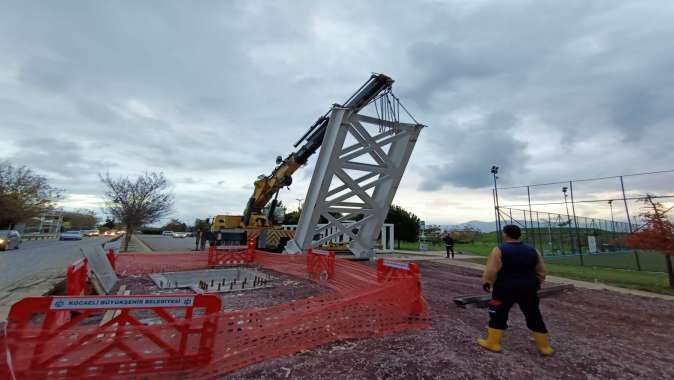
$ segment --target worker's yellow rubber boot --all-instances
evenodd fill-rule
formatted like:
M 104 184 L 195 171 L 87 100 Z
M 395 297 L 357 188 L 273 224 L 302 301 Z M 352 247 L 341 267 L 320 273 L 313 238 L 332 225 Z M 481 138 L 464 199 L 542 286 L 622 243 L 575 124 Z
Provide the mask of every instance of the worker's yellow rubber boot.
M 495 352 L 501 352 L 501 347 L 500 343 L 503 332 L 503 330 L 496 329 L 492 328 L 488 328 L 488 335 L 487 339 L 478 339 L 478 344 L 484 348 L 490 351 Z
M 536 345 L 540 353 L 545 356 L 549 356 L 553 354 L 553 350 L 549 343 L 548 339 L 547 334 L 536 332 L 532 332 Z

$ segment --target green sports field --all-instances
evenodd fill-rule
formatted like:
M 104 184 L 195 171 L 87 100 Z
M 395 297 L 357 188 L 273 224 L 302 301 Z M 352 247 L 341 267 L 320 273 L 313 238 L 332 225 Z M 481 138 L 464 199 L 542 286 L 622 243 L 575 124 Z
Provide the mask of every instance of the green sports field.
M 581 267 L 581 257 L 576 255 L 546 256 L 545 261 L 550 275 L 588 281 L 595 281 L 617 286 L 654 292 L 658 293 L 674 295 L 674 291 L 668 285 L 665 257 L 657 252 L 640 252 L 636 254 L 632 251 L 615 253 L 594 255 L 583 254 L 582 258 L 583 262 Z M 496 244 L 496 236 L 494 232 L 482 234 L 474 243 L 455 245 L 455 251 L 468 252 L 485 257 L 469 259 L 469 261 L 484 264 L 487 256 Z M 400 249 L 409 250 L 418 250 L 419 242 L 400 242 Z M 444 244 L 436 244 L 429 247 L 430 250 L 444 250 Z M 637 256 L 641 270 L 637 271 Z

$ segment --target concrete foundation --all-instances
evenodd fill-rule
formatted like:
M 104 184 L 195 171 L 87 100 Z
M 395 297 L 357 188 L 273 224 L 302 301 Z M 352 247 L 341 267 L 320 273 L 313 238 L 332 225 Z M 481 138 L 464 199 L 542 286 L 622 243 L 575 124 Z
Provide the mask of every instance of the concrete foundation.
M 274 278 L 268 273 L 260 271 L 255 268 L 238 267 L 236 268 L 229 268 L 213 269 L 192 271 L 170 272 L 151 274 L 149 276 L 160 289 L 190 288 L 197 292 L 225 292 L 258 289 L 272 287 L 272 282 Z

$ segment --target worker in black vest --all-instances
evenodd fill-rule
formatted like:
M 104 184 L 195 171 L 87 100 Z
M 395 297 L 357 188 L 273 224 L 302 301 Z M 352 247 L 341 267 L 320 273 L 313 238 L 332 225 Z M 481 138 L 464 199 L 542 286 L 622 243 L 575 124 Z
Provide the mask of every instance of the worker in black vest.
M 527 327 L 531 330 L 538 350 L 545 356 L 551 355 L 553 351 L 548 341 L 546 327 L 539 308 L 539 302 L 538 291 L 545 277 L 546 271 L 542 257 L 538 251 L 520 241 L 521 229 L 515 225 L 508 225 L 503 228 L 503 243 L 493 249 L 489 257 L 482 277 L 484 290 L 490 292 L 493 286 L 492 299 L 489 303 L 489 313 L 490 317 L 487 339 L 478 339 L 479 345 L 493 352 L 501 352 L 501 347 L 500 343 L 503 332 L 507 328 L 508 315 L 512 306 L 517 302 L 526 319 Z
M 444 240 L 446 249 L 446 258 L 449 258 L 451 252 L 451 257 L 453 260 L 454 256 L 454 245 L 455 241 L 454 240 L 449 233 L 447 233 L 443 240 Z

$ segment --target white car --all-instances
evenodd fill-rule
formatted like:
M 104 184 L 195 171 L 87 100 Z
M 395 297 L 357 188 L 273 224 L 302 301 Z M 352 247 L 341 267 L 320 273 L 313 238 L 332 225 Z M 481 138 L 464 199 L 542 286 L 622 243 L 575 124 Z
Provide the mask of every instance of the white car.
M 81 231 L 68 231 L 61 233 L 59 240 L 82 240 L 82 235 Z
M 185 238 L 189 235 L 188 234 L 187 232 L 174 232 L 172 236 L 174 237 L 172 238 Z
M 172 231 L 163 231 L 162 234 L 162 236 L 173 236 L 174 232 Z
M 19 249 L 21 243 L 21 239 L 20 235 L 17 231 L 13 230 L 0 230 L 0 250 L 5 251 L 3 250 Z

